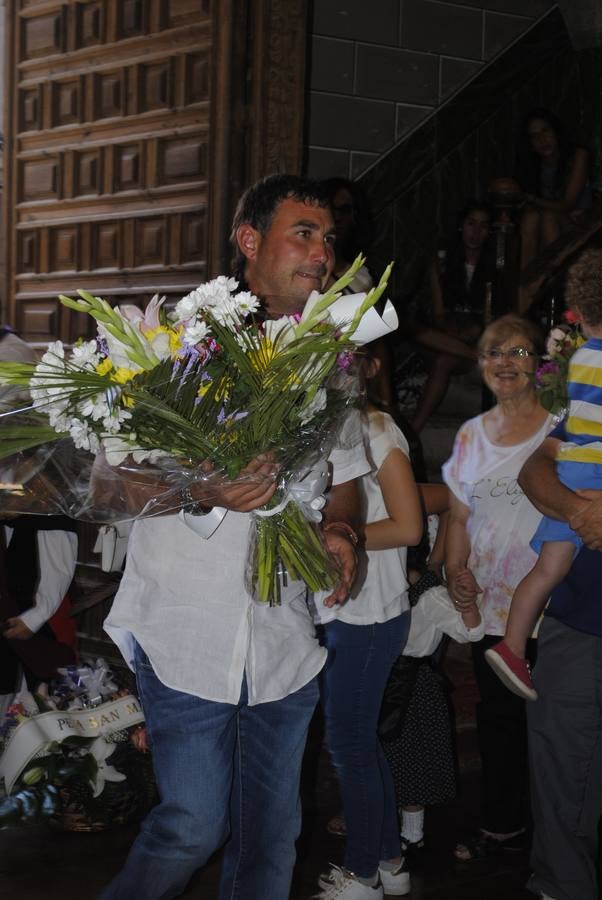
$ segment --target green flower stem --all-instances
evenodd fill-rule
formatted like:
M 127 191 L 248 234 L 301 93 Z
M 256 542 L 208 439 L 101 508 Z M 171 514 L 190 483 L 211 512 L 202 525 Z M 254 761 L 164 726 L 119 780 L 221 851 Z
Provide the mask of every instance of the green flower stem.
M 0 362 L 0 384 L 7 385 L 28 386 L 32 377 L 36 367 L 36 363 Z
M 129 349 L 129 356 L 131 360 L 145 369 L 151 369 L 158 365 L 160 360 L 141 339 L 134 327 L 114 310 L 107 301 L 96 297 L 84 290 L 77 290 L 81 300 L 77 301 L 63 295 L 58 295 L 61 303 L 71 309 L 89 314 L 97 321 L 102 323 L 109 333 Z
M 367 294 L 364 300 L 355 315 L 350 326 L 346 331 L 346 336 L 351 338 L 357 329 L 364 314 L 377 303 L 385 290 L 394 264 L 390 263 L 386 268 L 377 286 L 371 289 Z
M 297 337 L 301 337 L 306 333 L 312 330 L 321 320 L 325 312 L 340 296 L 342 292 L 351 282 L 357 272 L 365 262 L 365 257 L 360 253 L 350 267 L 321 298 L 315 304 L 312 308 L 307 318 L 303 320 L 296 326 L 295 331 Z
M 303 580 L 312 591 L 332 588 L 338 582 L 338 571 L 335 563 L 322 544 L 312 523 L 304 517 L 298 505 L 292 500 L 282 512 L 271 517 L 257 517 L 256 550 L 253 581 L 257 599 L 270 605 L 280 605 L 280 590 L 279 563 L 281 562 L 292 580 Z

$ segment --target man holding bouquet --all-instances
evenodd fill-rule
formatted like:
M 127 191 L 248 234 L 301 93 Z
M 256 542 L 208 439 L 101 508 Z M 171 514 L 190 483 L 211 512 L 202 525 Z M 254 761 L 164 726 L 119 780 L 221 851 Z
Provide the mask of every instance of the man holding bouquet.
M 308 725 L 318 698 L 317 677 L 327 653 L 317 642 L 305 597 L 305 584 L 282 577 L 281 605 L 256 604 L 246 587 L 246 558 L 253 511 L 267 503 L 275 493 L 278 463 L 268 455 L 251 460 L 236 481 L 194 482 L 183 498 L 184 515 L 166 515 L 137 520 L 131 535 L 125 573 L 106 627 L 136 672 L 154 759 L 160 802 L 145 820 L 122 871 L 102 893 L 103 900 L 163 900 L 181 895 L 194 872 L 225 843 L 220 897 L 244 900 L 284 900 L 288 897 L 300 824 L 299 778 Z M 232 234 L 239 280 L 263 302 L 268 318 L 301 313 L 311 291 L 324 289 L 333 267 L 334 222 L 320 184 L 292 176 L 276 175 L 257 183 L 243 195 L 236 211 Z M 334 480 L 324 512 L 322 535 L 340 570 L 340 581 L 325 602 L 327 606 L 346 601 L 356 567 L 354 522 L 357 512 L 356 478 L 369 471 L 360 432 L 348 419 L 343 428 L 345 436 L 330 454 Z M 228 510 L 219 527 L 207 538 L 200 536 L 212 506 Z

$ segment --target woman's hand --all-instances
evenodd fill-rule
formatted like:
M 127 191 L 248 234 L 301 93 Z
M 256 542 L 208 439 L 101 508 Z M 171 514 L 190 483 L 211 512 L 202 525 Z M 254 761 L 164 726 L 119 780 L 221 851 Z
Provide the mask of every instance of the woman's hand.
M 349 536 L 342 530 L 338 530 L 335 525 L 332 530 L 323 532 L 323 538 L 329 553 L 334 557 L 339 567 L 340 575 L 340 581 L 333 591 L 324 601 L 324 606 L 330 608 L 338 604 L 346 603 L 354 581 L 357 567 L 357 558 L 356 549 Z
M 33 632 L 27 627 L 20 617 L 11 617 L 6 620 L 4 624 L 3 637 L 9 640 L 25 640 L 29 639 L 33 636 Z
M 471 570 L 466 567 L 448 575 L 448 591 L 456 607 L 459 611 L 468 610 L 474 603 L 477 597 L 482 591 L 475 578 Z

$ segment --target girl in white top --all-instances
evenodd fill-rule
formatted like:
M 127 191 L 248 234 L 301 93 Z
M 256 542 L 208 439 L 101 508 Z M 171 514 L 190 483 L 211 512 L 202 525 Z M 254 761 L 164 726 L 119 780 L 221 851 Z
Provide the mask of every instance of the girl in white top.
M 363 417 L 367 455 L 374 469 L 360 481 L 365 549 L 357 582 L 349 601 L 324 625 L 324 642 L 330 653 L 322 678 L 322 701 L 325 715 L 327 740 L 339 781 L 348 836 L 343 869 L 335 867 L 320 879 L 322 900 L 335 897 L 339 900 L 380 900 L 384 892 L 401 895 L 409 892 L 409 877 L 402 864 L 394 784 L 377 735 L 378 718 L 383 693 L 392 665 L 404 646 L 409 624 L 406 570 L 406 546 L 418 543 L 422 532 L 422 510 L 410 463 L 406 439 L 388 414 L 369 402 Z M 363 364 L 369 392 L 370 382 L 377 375 L 379 363 L 376 357 L 369 354 Z M 316 598 L 316 609 L 322 611 L 324 606 Z

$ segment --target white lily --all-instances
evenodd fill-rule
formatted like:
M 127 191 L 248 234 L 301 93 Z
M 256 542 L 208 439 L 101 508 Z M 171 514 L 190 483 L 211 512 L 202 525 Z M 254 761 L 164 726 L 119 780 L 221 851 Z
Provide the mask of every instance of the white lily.
M 106 782 L 121 782 L 126 780 L 126 776 L 116 770 L 113 766 L 109 765 L 106 761 L 115 751 L 115 744 L 109 744 L 104 737 L 98 737 L 90 746 L 89 751 L 93 756 L 98 766 L 96 774 L 94 778 L 90 780 L 90 785 L 93 791 L 93 798 L 98 797 L 104 789 Z

